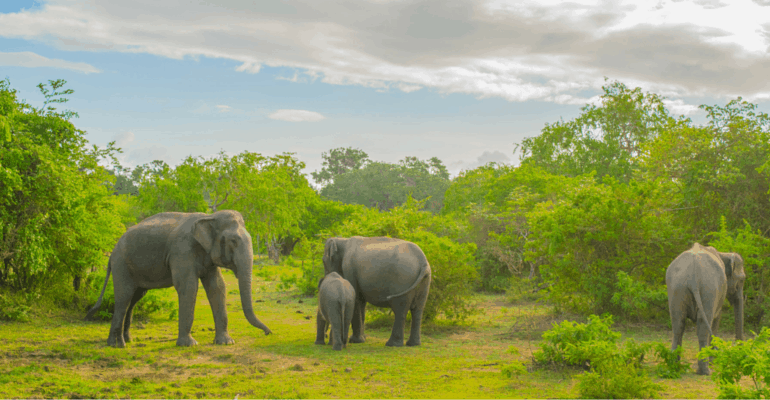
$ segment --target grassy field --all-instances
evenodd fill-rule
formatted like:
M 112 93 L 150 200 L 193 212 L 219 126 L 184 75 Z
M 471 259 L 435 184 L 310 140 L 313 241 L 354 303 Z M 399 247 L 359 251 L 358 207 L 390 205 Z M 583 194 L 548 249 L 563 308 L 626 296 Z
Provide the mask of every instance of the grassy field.
M 191 348 L 176 347 L 177 321 L 159 315 L 144 322 L 135 322 L 132 331 L 133 340 L 124 350 L 106 347 L 109 322 L 82 322 L 85 313 L 66 313 L 39 317 L 27 323 L 0 323 L 0 398 L 258 398 L 540 398 L 577 397 L 577 369 L 535 369 L 521 377 L 510 379 L 501 374 L 500 367 L 516 358 L 530 365 L 542 331 L 563 318 L 551 314 L 548 307 L 534 304 L 520 305 L 507 304 L 503 295 L 481 295 L 476 299 L 484 311 L 465 324 L 456 327 L 440 323 L 423 326 L 422 347 L 389 348 L 384 346 L 391 330 L 388 314 L 381 313 L 367 324 L 367 343 L 350 345 L 340 353 L 314 344 L 316 298 L 301 297 L 297 293 L 276 291 L 277 281 L 264 271 L 254 278 L 255 314 L 274 331 L 269 337 L 247 323 L 241 311 L 237 282 L 231 273 L 224 274 L 228 289 L 229 332 L 237 344 L 229 346 L 214 345 L 213 318 L 202 286 L 198 293 L 193 337 L 201 344 Z M 695 375 L 693 370 L 676 380 L 654 379 L 667 388 L 659 394 L 665 398 L 713 398 L 717 396 L 716 386 L 709 378 Z M 670 341 L 670 331 L 664 326 L 620 326 L 614 328 L 638 341 Z M 684 341 L 686 360 L 694 365 L 697 342 L 693 326 L 689 324 Z M 163 296 L 176 300 L 174 289 L 164 289 Z M 520 355 L 515 356 L 506 352 L 509 346 L 519 347 Z M 288 267 L 267 267 L 276 274 Z M 720 337 L 733 338 L 729 332 L 720 332 Z

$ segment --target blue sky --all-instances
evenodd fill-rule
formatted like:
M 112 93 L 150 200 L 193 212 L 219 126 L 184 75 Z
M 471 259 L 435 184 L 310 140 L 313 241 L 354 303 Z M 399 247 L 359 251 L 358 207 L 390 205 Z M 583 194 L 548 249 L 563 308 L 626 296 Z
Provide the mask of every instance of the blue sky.
M 25 100 L 38 105 L 42 99 L 35 86 L 50 79 L 65 79 L 75 92 L 64 107 L 80 113 L 74 124 L 88 132 L 88 139 L 99 146 L 116 139 L 124 151 L 120 161 L 130 168 L 159 158 L 174 166 L 188 155 L 211 156 L 222 150 L 232 154 L 247 150 L 269 155 L 290 151 L 307 164 L 307 173 L 321 168 L 321 153 L 335 147 L 361 147 L 373 160 L 395 162 L 407 156 L 440 157 L 453 173 L 491 161 L 516 163 L 513 144 L 538 133 L 544 124 L 576 117 L 582 105 L 597 98 L 605 76 L 667 96 L 670 110 L 702 120 L 697 104 L 722 104 L 739 94 L 760 105 L 760 110 L 768 112 L 770 57 L 770 5 L 764 0 L 724 3 L 702 0 L 658 3 L 656 7 L 630 2 L 515 2 L 374 0 L 368 1 L 262 2 L 257 10 L 254 2 L 231 0 L 212 1 L 201 4 L 168 1 L 68 0 L 12 1 L 0 1 L 0 78 L 7 77 Z M 731 14 L 746 16 L 740 24 L 725 22 Z

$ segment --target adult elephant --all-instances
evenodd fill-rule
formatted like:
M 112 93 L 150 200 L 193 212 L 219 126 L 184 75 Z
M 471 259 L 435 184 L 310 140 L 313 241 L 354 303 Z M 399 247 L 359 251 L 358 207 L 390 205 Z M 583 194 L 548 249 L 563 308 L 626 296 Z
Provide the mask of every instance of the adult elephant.
M 746 276 L 744 270 L 742 257 L 736 253 L 723 253 L 710 246 L 705 246 L 695 243 L 692 248 L 679 255 L 669 266 L 666 273 L 666 281 L 670 314 L 673 328 L 672 351 L 681 346 L 686 318 L 696 323 L 700 349 L 710 345 L 711 338 L 718 328 L 722 307 L 726 297 L 734 308 L 736 335 L 737 340 L 743 340 L 743 287 Z M 697 374 L 710 375 L 708 360 L 698 360 Z
M 227 331 L 226 288 L 219 268 L 224 267 L 232 270 L 238 279 L 242 308 L 247 320 L 254 326 L 264 331 L 266 335 L 272 332 L 253 313 L 251 287 L 253 253 L 251 237 L 246 230 L 241 214 L 235 211 L 219 211 L 213 214 L 168 212 L 157 214 L 128 229 L 119 240 L 110 256 L 107 273 L 101 294 L 96 304 L 87 314 L 86 320 L 90 320 L 101 304 L 109 277 L 112 271 L 115 300 L 115 307 L 107 345 L 125 348 L 125 343 L 130 341 L 129 329 L 131 322 L 133 308 L 149 289 L 175 287 L 179 301 L 178 346 L 192 346 L 198 343 L 191 335 L 199 278 L 202 283 L 212 309 L 216 330 L 214 344 L 234 344 Z
M 410 346 L 420 345 L 420 334 L 422 314 L 427 300 L 431 279 L 431 269 L 423 252 L 415 243 L 386 237 L 367 237 L 355 236 L 350 238 L 331 238 L 326 241 L 323 259 L 325 274 L 336 272 L 349 281 L 355 290 L 356 298 L 352 322 L 352 334 L 349 343 L 362 343 L 366 340 L 364 335 L 365 307 L 368 302 L 376 306 L 391 308 L 396 316 L 390 337 L 385 346 L 404 346 L 404 328 L 407 312 L 411 313 L 412 320 L 410 336 L 406 344 Z M 317 337 L 316 342 L 322 341 L 324 337 Z

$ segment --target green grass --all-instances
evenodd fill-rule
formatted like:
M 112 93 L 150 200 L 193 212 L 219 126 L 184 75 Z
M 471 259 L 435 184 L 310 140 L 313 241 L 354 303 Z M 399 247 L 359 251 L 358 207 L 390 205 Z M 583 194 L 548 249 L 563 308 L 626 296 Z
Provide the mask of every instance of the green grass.
M 502 366 L 517 358 L 531 366 L 531 353 L 536 350 L 541 333 L 563 317 L 552 315 L 546 306 L 531 304 L 508 304 L 504 295 L 478 295 L 476 299 L 485 310 L 464 324 L 453 325 L 440 320 L 423 328 L 422 347 L 389 348 L 383 345 L 389 337 L 391 316 L 385 312 L 372 313 L 372 323 L 367 326 L 367 343 L 350 345 L 341 352 L 332 351 L 330 346 L 314 346 L 316 298 L 300 297 L 297 292 L 277 292 L 278 275 L 293 268 L 269 266 L 267 270 L 255 270 L 254 294 L 255 314 L 274 331 L 268 336 L 249 325 L 242 314 L 237 283 L 232 273 L 225 273 L 228 297 L 229 332 L 237 344 L 230 346 L 213 345 L 214 324 L 204 289 L 199 288 L 193 336 L 200 344 L 194 348 L 176 347 L 177 323 L 160 314 L 132 327 L 133 340 L 124 350 L 106 347 L 109 322 L 83 322 L 84 313 L 63 312 L 45 317 L 33 317 L 26 323 L 0 323 L 0 398 L 235 398 L 338 398 L 537 398 L 578 397 L 575 376 L 582 371 L 570 369 L 538 369 L 517 378 L 505 378 L 500 371 Z M 660 395 L 665 398 L 714 398 L 717 394 L 716 385 L 707 377 L 697 376 L 691 370 L 680 380 L 657 380 L 667 388 Z M 615 326 L 622 333 L 639 341 L 670 341 L 670 332 L 664 325 Z M 693 365 L 698 345 L 691 323 L 684 338 L 684 358 Z M 163 289 L 164 298 L 176 300 L 174 289 Z M 520 349 L 520 356 L 505 352 L 512 345 Z M 652 374 L 654 361 L 646 361 L 648 373 Z M 732 334 L 723 330 L 721 336 L 731 338 Z

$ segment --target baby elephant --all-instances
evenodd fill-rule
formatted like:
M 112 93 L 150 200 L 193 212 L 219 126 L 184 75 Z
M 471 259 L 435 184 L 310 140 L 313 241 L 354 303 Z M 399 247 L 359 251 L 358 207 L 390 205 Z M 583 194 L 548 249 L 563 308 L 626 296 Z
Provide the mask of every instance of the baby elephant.
M 333 344 L 333 350 L 340 350 L 347 345 L 349 330 L 353 316 L 355 301 L 355 293 L 354 289 L 350 283 L 334 271 L 319 280 L 318 288 L 319 292 L 319 305 L 317 315 L 317 338 L 315 344 L 321 345 L 325 344 L 324 339 L 325 333 L 329 324 L 331 325 L 331 331 L 329 339 L 329 344 Z

